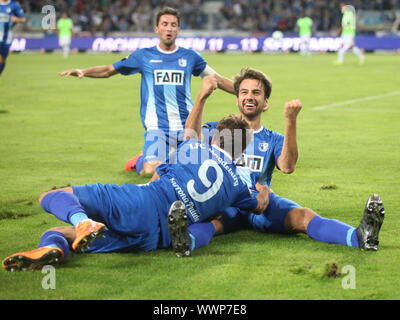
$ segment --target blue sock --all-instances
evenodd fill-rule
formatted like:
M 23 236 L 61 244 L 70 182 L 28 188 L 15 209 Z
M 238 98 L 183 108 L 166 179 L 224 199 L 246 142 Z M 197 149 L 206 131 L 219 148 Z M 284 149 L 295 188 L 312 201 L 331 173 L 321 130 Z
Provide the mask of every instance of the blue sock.
M 206 222 L 204 223 L 198 223 L 192 224 L 188 227 L 189 235 L 191 239 L 191 249 L 192 251 L 201 247 L 206 246 L 214 235 L 215 233 L 215 229 L 214 225 L 210 222 Z
M 5 63 L 0 63 L 0 75 L 1 75 L 5 67 Z
M 334 219 L 329 219 L 318 216 L 314 216 L 309 223 L 307 229 L 307 233 L 312 239 L 328 243 L 340 244 L 354 247 L 359 248 L 357 233 L 355 228 L 339 221 Z
M 45 247 L 55 247 L 61 249 L 64 253 L 64 258 L 68 257 L 69 251 L 69 245 L 67 240 L 64 235 L 64 234 L 58 231 L 50 230 L 43 234 L 40 240 L 40 242 L 38 248 Z
M 144 160 L 143 156 L 140 156 L 137 160 L 135 168 L 136 168 L 136 172 L 140 175 L 141 170 L 142 172 L 144 161 L 142 160 Z
M 84 209 L 75 195 L 65 191 L 57 191 L 49 193 L 42 199 L 41 204 L 42 208 L 47 212 L 51 213 L 59 219 L 65 222 L 75 225 L 80 221 L 88 218 L 86 214 Z M 71 217 L 78 213 L 79 215 L 72 220 L 71 221 Z

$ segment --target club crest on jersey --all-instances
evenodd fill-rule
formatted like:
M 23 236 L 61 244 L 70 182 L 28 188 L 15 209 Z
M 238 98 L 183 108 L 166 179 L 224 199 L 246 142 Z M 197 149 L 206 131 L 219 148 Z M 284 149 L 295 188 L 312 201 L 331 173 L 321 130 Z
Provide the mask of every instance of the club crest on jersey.
M 187 65 L 187 60 L 183 58 L 180 58 L 178 61 L 179 66 L 184 67 L 188 66 Z
M 266 142 L 263 142 L 259 143 L 259 150 L 262 152 L 266 152 L 268 150 L 269 144 Z
M 155 85 L 183 85 L 184 75 L 184 71 L 182 70 L 154 70 L 154 75 Z

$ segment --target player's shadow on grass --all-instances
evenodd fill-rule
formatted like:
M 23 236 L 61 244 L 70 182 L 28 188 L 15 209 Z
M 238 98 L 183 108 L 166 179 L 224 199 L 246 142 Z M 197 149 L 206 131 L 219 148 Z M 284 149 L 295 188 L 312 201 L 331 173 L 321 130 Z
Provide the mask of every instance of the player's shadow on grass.
M 67 262 L 60 265 L 64 268 L 80 268 L 89 265 L 96 264 L 99 260 L 104 261 L 103 268 L 112 269 L 131 269 L 136 267 L 145 268 L 158 268 L 164 265 L 168 269 L 171 265 L 189 264 L 193 263 L 196 264 L 206 262 L 208 266 L 220 263 L 218 258 L 235 256 L 254 251 L 255 255 L 263 251 L 275 255 L 276 252 L 284 252 L 290 250 L 297 253 L 303 253 L 306 255 L 316 251 L 329 254 L 343 254 L 346 256 L 353 253 L 360 253 L 356 259 L 364 259 L 374 252 L 365 252 L 355 248 L 337 244 L 330 244 L 314 240 L 303 234 L 290 234 L 266 233 L 250 230 L 242 230 L 240 231 L 214 237 L 207 246 L 197 249 L 193 251 L 191 257 L 183 258 L 176 258 L 171 248 L 167 248 L 146 252 L 126 252 L 104 253 L 92 253 L 78 254 L 72 253 Z M 385 249 L 392 250 L 398 250 L 397 246 L 389 246 Z
M 267 233 L 260 232 L 251 230 L 242 230 L 229 234 L 217 236 L 213 238 L 209 245 L 213 245 L 217 246 L 224 245 L 231 245 L 234 247 L 241 244 L 254 244 L 277 245 L 275 244 L 286 246 L 288 241 L 292 241 L 295 239 L 300 241 L 305 240 L 297 235 L 291 234 Z
M 208 246 L 207 245 L 208 250 L 202 250 L 202 248 L 194 252 L 196 255 L 219 254 L 234 250 L 240 246 L 248 244 L 252 247 L 256 245 L 281 250 L 293 249 L 297 251 L 303 251 L 306 253 L 312 250 L 317 250 L 320 252 L 330 253 L 339 252 L 343 253 L 355 251 L 362 251 L 357 248 L 337 244 L 325 243 L 313 239 L 304 234 L 285 234 L 268 232 L 266 233 L 250 230 L 243 230 L 230 234 L 217 236 L 213 238 Z

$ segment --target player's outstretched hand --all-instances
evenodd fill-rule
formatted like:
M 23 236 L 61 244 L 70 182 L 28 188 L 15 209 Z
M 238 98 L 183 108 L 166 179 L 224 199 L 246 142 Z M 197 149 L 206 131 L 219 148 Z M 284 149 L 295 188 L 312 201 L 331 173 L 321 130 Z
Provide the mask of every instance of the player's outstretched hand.
M 83 78 L 84 77 L 84 73 L 79 69 L 70 69 L 72 70 L 67 70 L 59 73 L 60 76 L 64 76 L 68 77 L 71 76 L 75 76 L 79 78 Z
M 298 99 L 294 99 L 290 101 L 285 103 L 284 107 L 285 111 L 284 111 L 286 119 L 295 120 L 300 111 L 302 107 L 302 104 L 300 100 Z

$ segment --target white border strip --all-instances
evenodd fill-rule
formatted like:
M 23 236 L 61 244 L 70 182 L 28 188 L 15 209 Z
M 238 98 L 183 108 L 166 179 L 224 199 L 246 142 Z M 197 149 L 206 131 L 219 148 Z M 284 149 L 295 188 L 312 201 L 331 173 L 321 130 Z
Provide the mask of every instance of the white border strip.
M 330 108 L 354 103 L 364 101 L 374 100 L 383 98 L 400 94 L 400 91 L 396 91 L 388 93 L 372 96 L 357 99 L 353 99 L 340 102 L 331 104 L 313 107 L 312 108 L 312 109 L 317 110 L 321 110 Z

